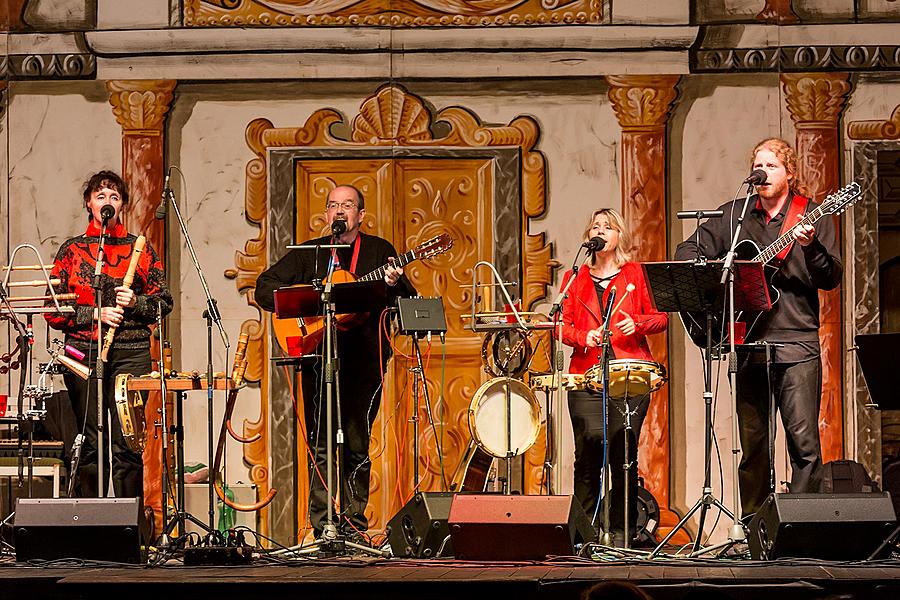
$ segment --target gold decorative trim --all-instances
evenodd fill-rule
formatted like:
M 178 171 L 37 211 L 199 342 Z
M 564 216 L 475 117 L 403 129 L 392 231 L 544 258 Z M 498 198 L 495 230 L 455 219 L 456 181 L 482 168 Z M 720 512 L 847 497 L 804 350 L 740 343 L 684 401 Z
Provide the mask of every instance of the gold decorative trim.
M 276 3 L 269 0 L 245 0 L 241 2 L 217 0 L 186 0 L 183 13 L 183 23 L 188 27 L 279 27 L 320 26 L 441 27 L 574 25 L 600 23 L 602 19 L 602 0 L 487 0 L 483 1 L 463 0 L 337 0 L 328 5 L 327 12 L 323 12 L 310 0 L 281 0 Z
M 786 106 L 797 128 L 806 129 L 833 128 L 836 126 L 845 105 L 847 96 L 851 88 L 848 74 L 839 72 L 823 73 L 781 74 L 781 80 L 785 94 Z
M 851 139 L 864 141 L 869 140 L 896 140 L 900 139 L 900 105 L 896 105 L 889 119 L 885 120 L 873 120 L 851 121 L 848 127 L 848 135 Z
M 408 147 L 423 146 L 467 147 L 518 146 L 522 157 L 523 239 L 523 305 L 530 307 L 546 296 L 557 262 L 552 259 L 552 249 L 543 234 L 528 235 L 528 219 L 541 216 L 546 209 L 544 156 L 534 148 L 539 137 L 538 123 L 529 117 L 518 117 L 505 126 L 485 126 L 469 111 L 460 107 L 450 107 L 437 112 L 433 118 L 424 101 L 397 84 L 385 84 L 361 104 L 359 112 L 351 121 L 349 139 L 336 138 L 331 133 L 334 124 L 346 122 L 336 110 L 324 109 L 314 112 L 301 128 L 276 128 L 270 121 L 260 118 L 249 122 L 246 132 L 246 142 L 256 156 L 246 166 L 245 209 L 248 222 L 259 228 L 259 235 L 245 242 L 243 250 L 235 253 L 235 268 L 226 270 L 225 276 L 235 280 L 239 292 L 246 294 L 248 304 L 259 310 L 259 318 L 243 322 L 241 330 L 251 334 L 246 353 L 250 361 L 245 378 L 249 381 L 261 381 L 259 421 L 244 423 L 244 436 L 259 435 L 259 440 L 244 446 L 244 459 L 251 467 L 251 479 L 258 487 L 260 495 L 264 496 L 269 488 L 268 453 L 268 384 L 265 368 L 267 361 L 267 321 L 254 299 L 256 279 L 267 266 L 267 152 L 275 147 L 320 146 L 352 148 L 404 145 Z M 445 137 L 433 138 L 432 121 L 446 123 L 449 127 Z M 268 533 L 267 513 L 260 512 L 260 532 Z
M 172 80 L 114 80 L 105 82 L 109 95 L 109 101 L 113 108 L 113 114 L 126 135 L 160 135 L 163 129 L 165 118 L 172 100 L 176 81 Z
M 611 102 L 618 121 L 623 131 L 636 132 L 654 132 L 665 129 L 670 108 L 677 97 L 677 84 L 681 75 L 609 75 L 604 78 L 609 84 L 608 96 Z

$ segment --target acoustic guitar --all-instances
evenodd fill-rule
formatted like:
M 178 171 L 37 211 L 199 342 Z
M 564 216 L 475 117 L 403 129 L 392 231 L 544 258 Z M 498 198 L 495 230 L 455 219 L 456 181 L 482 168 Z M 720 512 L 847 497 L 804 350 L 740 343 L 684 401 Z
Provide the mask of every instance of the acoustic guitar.
M 735 248 L 737 260 L 750 260 L 763 263 L 765 277 L 773 307 L 780 299 L 780 291 L 772 283 L 773 278 L 780 268 L 780 264 L 773 264 L 772 260 L 794 241 L 792 230 L 782 235 L 771 244 L 761 251 L 756 243 L 748 239 L 742 240 Z M 839 215 L 855 203 L 861 195 L 861 189 L 858 183 L 852 182 L 829 196 L 817 207 L 804 215 L 802 219 L 794 226 L 814 224 L 826 215 Z M 706 315 L 701 312 L 681 312 L 680 316 L 688 335 L 694 344 L 701 348 L 706 348 Z M 724 345 L 728 343 L 728 319 L 723 320 L 721 311 L 712 318 L 712 346 Z M 738 313 L 735 320 L 746 323 L 745 336 L 749 336 L 751 330 L 758 320 L 762 313 L 755 313 L 748 315 Z
M 321 341 L 324 333 L 324 317 L 320 316 L 301 318 L 279 318 L 273 314 L 272 319 L 273 330 L 279 346 L 285 354 L 291 355 L 294 345 L 288 343 L 288 338 L 298 338 L 301 351 L 304 355 L 312 353 Z M 453 238 L 447 233 L 443 233 L 418 245 L 413 249 L 395 258 L 393 265 L 403 267 L 415 261 L 429 258 L 449 251 L 453 245 Z M 388 263 L 358 278 L 347 271 L 341 270 L 333 272 L 333 282 L 336 287 L 350 282 L 373 282 L 383 279 Z M 353 314 L 340 314 L 336 317 L 337 325 L 345 327 L 350 326 L 358 316 Z M 304 283 L 304 287 L 310 287 Z

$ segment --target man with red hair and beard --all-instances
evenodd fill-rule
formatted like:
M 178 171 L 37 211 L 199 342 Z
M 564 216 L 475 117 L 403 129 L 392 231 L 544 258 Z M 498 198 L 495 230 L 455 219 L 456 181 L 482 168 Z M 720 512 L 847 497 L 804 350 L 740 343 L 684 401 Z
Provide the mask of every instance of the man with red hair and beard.
M 769 384 L 774 396 L 774 408 L 780 412 L 785 431 L 792 470 L 790 492 L 818 492 L 821 480 L 822 457 L 818 426 L 822 376 L 818 330 L 820 325 L 818 290 L 832 290 L 841 282 L 842 268 L 833 219 L 825 217 L 813 225 L 797 225 L 792 228 L 793 242 L 771 282 L 780 292 L 780 298 L 770 311 L 763 313 L 748 333 L 747 342 L 769 342 L 773 344 L 772 368 L 767 372 L 765 360 L 759 352 L 738 352 L 737 407 L 742 453 L 739 474 L 742 510 L 745 519 L 758 510 L 772 489 L 770 475 L 773 467 L 769 451 Z M 785 224 L 798 223 L 801 216 L 817 207 L 797 179 L 797 157 L 790 145 L 782 139 L 769 138 L 756 145 L 751 155 L 751 170 L 764 170 L 768 179 L 756 187 L 742 225 L 741 238 L 754 241 L 762 251 L 782 235 Z M 727 253 L 744 201 L 736 200 L 718 207 L 725 213 L 722 218 L 708 220 L 676 248 L 675 259 L 690 260 L 701 256 L 712 259 L 722 258 Z

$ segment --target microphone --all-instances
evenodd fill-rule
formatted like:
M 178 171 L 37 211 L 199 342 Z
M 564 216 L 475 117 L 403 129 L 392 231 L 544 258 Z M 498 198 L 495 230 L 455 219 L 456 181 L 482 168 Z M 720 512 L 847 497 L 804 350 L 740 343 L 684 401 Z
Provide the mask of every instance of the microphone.
M 755 169 L 757 170 L 753 170 L 749 177 L 745 179 L 743 183 L 754 185 L 761 185 L 767 182 L 767 176 L 766 172 L 760 169 Z
M 582 244 L 582 247 L 590 251 L 596 252 L 602 250 L 606 244 L 606 240 L 598 236 L 594 236 L 588 241 Z
M 111 219 L 112 219 L 116 212 L 114 207 L 110 205 L 104 205 L 100 210 L 100 214 L 102 221 L 104 225 Z
M 347 228 L 347 220 L 340 219 L 332 222 L 331 228 L 332 230 L 332 235 L 339 236 L 346 232 Z
M 678 211 L 676 215 L 678 219 L 694 219 L 715 218 L 719 218 L 723 216 L 724 212 L 723 210 L 699 210 L 695 211 Z
M 161 196 L 161 201 L 155 213 L 155 218 L 158 220 L 162 220 L 166 218 L 167 212 L 167 201 L 171 191 L 169 184 L 171 169 L 171 167 L 166 173 L 163 190 Z

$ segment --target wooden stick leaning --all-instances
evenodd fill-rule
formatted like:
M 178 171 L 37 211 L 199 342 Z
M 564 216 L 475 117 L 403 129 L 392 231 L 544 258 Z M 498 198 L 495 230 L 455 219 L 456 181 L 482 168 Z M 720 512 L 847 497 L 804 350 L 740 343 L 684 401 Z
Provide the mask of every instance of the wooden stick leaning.
M 246 349 L 249 338 L 249 334 L 245 332 L 240 335 L 235 354 L 234 364 L 231 375 L 231 383 L 232 387 L 227 398 L 225 412 L 218 439 L 213 468 L 209 475 L 213 478 L 216 494 L 223 503 L 233 509 L 242 512 L 250 512 L 257 511 L 271 503 L 278 491 L 274 488 L 270 488 L 265 497 L 253 504 L 239 504 L 228 498 L 223 488 L 222 475 L 220 471 L 224 453 L 227 432 L 243 443 L 248 443 L 256 439 L 245 440 L 236 436 L 229 426 L 239 390 L 237 388 L 242 384 L 244 375 L 249 362 L 246 356 Z
M 123 280 L 122 286 L 130 289 L 133 282 L 135 272 L 146 242 L 146 237 L 140 234 L 135 241 L 128 269 Z M 104 342 L 101 353 L 101 358 L 104 363 L 108 360 L 108 354 L 111 348 L 117 327 L 109 327 L 104 338 Z

